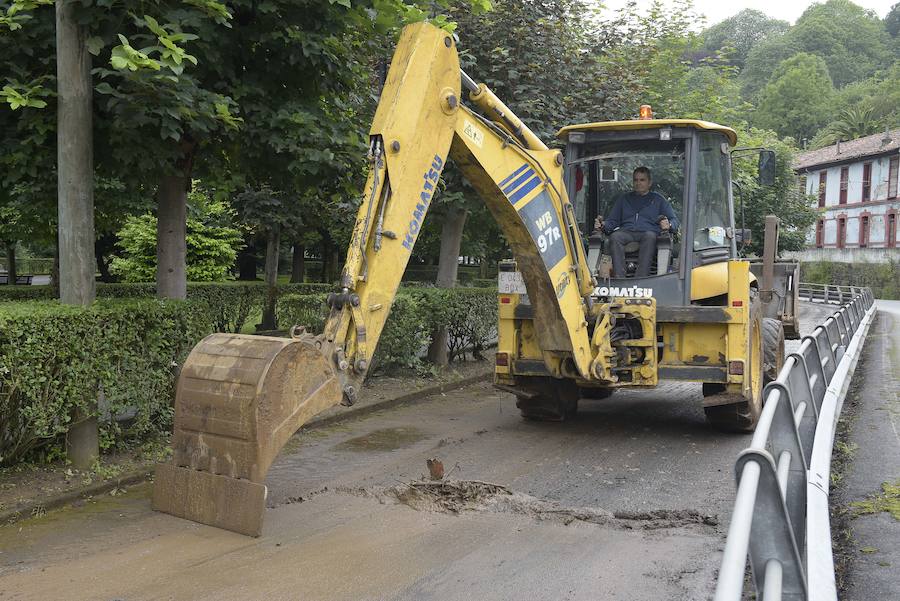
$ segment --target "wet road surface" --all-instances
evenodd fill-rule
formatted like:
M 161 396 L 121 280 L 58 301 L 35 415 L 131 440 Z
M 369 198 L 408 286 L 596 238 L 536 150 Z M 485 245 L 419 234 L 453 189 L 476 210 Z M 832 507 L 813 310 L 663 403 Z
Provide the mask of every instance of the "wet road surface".
M 721 434 L 704 423 L 699 385 L 667 384 L 655 391 L 619 393 L 604 401 L 583 400 L 577 419 L 561 424 L 522 421 L 511 397 L 485 383 L 297 434 L 270 470 L 268 506 L 262 538 L 253 539 L 150 511 L 148 485 L 0 529 L 0 599 L 307 599 L 311 600 L 526 599 L 708 599 L 712 595 L 733 499 L 733 465 L 738 452 L 750 443 L 747 435 Z M 463 483 L 419 495 L 409 484 L 426 479 L 426 458 L 440 458 L 450 479 Z M 815 309 L 809 323 L 830 311 Z

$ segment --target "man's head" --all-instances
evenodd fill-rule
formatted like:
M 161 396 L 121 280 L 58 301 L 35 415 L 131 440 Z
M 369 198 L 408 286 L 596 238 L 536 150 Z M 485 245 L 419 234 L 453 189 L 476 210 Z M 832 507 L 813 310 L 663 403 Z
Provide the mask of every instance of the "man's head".
M 648 193 L 652 182 L 650 169 L 644 166 L 638 166 L 633 172 L 633 187 L 635 192 L 641 195 L 644 195 Z

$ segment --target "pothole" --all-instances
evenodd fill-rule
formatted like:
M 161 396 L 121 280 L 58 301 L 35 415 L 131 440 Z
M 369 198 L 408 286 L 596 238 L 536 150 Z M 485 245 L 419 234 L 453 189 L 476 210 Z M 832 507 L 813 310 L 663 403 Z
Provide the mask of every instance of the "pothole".
M 383 503 L 395 503 L 405 505 L 417 511 L 457 514 L 464 512 L 479 512 L 508 513 L 530 517 L 537 520 L 554 522 L 566 525 L 576 522 L 582 522 L 610 526 L 623 529 L 653 530 L 691 526 L 714 528 L 718 525 L 718 517 L 691 510 L 679 510 L 663 509 L 637 512 L 633 511 L 611 512 L 602 508 L 588 507 L 569 507 L 514 491 L 503 485 L 475 480 L 445 480 L 438 481 L 415 481 L 386 488 L 355 489 L 342 491 L 376 498 Z

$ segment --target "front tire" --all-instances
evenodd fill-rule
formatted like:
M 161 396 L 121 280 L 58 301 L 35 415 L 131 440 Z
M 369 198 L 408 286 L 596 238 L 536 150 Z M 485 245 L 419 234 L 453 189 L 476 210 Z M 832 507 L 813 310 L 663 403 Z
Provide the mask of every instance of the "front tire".
M 763 404 L 762 394 L 765 381 L 763 356 L 765 352 L 763 329 L 763 320 L 759 316 L 758 305 L 754 304 L 751 309 L 751 320 L 749 346 L 747 354 L 748 359 L 745 364 L 745 377 L 749 379 L 749 389 L 742 394 L 724 392 L 708 395 L 709 402 L 716 402 L 716 404 L 703 407 L 707 420 L 710 424 L 720 430 L 732 432 L 754 432 L 761 413 Z M 782 335 L 782 352 L 781 356 L 783 362 L 783 332 Z

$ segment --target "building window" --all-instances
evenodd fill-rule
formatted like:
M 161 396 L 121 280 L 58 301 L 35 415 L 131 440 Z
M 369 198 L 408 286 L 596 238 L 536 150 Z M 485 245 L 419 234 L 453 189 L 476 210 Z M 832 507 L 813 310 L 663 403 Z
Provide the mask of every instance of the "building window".
M 818 218 L 816 225 L 816 247 L 821 249 L 824 245 L 824 227 L 825 223 L 824 218 Z
M 840 185 L 839 204 L 843 205 L 848 203 L 847 202 L 848 182 L 849 178 L 849 167 L 842 167 L 840 173 Z
M 845 248 L 846 238 L 846 216 L 838 217 L 837 224 L 837 247 L 842 249 Z
M 826 186 L 827 172 L 823 170 L 819 174 L 818 201 L 818 207 L 825 207 L 826 191 Z
M 896 211 L 893 211 L 886 214 L 886 223 L 885 234 L 886 246 L 889 248 L 896 248 L 897 236 L 898 220 Z
M 863 214 L 859 220 L 860 224 L 859 235 L 859 247 L 863 248 L 868 246 L 869 238 L 869 215 Z
M 888 194 L 888 198 L 896 198 L 898 186 L 898 167 L 900 167 L 900 157 L 895 156 L 890 158 L 889 167 Z
M 871 200 L 871 179 L 872 163 L 868 162 L 863 164 L 862 196 L 860 201 L 865 202 Z

